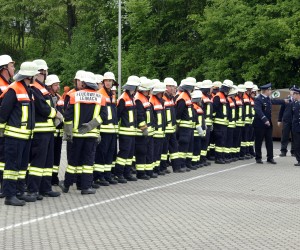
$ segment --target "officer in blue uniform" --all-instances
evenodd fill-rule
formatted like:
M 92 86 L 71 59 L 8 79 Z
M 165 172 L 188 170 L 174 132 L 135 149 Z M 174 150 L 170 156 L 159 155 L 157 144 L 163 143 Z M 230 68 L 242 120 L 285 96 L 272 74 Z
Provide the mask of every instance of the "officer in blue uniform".
M 280 156 L 285 158 L 287 151 L 287 147 L 289 142 L 290 134 L 291 134 L 292 139 L 291 146 L 291 150 L 290 150 L 292 157 L 294 154 L 294 143 L 292 131 L 292 117 L 293 97 L 293 89 L 296 88 L 300 88 L 294 85 L 289 88 L 290 92 L 290 94 L 288 98 L 289 102 L 286 104 L 281 106 L 278 118 L 278 126 L 282 125 L 281 147 L 281 152 Z
M 263 139 L 265 139 L 265 143 L 267 151 L 267 162 L 272 164 L 276 164 L 273 158 L 273 148 L 272 133 L 273 127 L 271 118 L 271 114 L 272 104 L 282 105 L 286 101 L 277 99 L 277 100 L 269 98 L 272 92 L 272 83 L 267 84 L 260 87 L 261 93 L 255 100 L 254 108 L 255 110 L 255 115 L 254 119 L 253 124 L 255 135 L 255 142 L 256 162 L 262 165 L 262 154 L 261 150 Z
M 296 157 L 297 163 L 293 165 L 296 166 L 300 166 L 300 89 L 295 87 L 292 89 L 293 93 L 293 97 L 294 101 L 292 104 L 292 131 L 294 138 L 294 153 Z

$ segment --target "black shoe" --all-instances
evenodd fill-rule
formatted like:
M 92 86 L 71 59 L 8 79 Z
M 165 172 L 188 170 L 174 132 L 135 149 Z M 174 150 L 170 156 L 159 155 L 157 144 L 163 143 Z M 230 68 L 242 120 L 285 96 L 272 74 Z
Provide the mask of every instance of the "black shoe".
M 186 171 L 182 168 L 178 168 L 180 169 L 175 169 L 174 168 L 173 173 L 183 173 Z
M 165 175 L 165 171 L 164 170 L 160 170 L 156 172 L 158 173 L 156 174 L 164 176 Z
M 126 179 L 122 176 L 115 176 L 115 180 L 119 181 L 118 182 L 118 183 L 122 183 L 123 184 L 127 183 L 127 179 Z
M 191 170 L 197 170 L 197 168 L 198 167 L 192 166 L 187 167 Z
M 132 175 L 130 175 L 124 178 L 128 181 L 137 181 L 138 179 Z
M 109 182 L 109 184 L 115 185 L 118 184 L 118 181 L 112 178 L 107 178 L 109 179 L 105 179 Z
M 95 181 L 95 183 L 101 186 L 109 186 L 110 182 L 109 184 L 109 180 L 108 182 L 105 178 L 100 178 L 99 180 Z
M 62 192 L 67 193 L 69 192 L 69 187 L 67 187 L 65 186 L 63 181 L 62 180 L 59 184 L 60 189 L 61 187 Z
M 35 202 L 37 201 L 37 197 L 34 195 L 35 196 L 23 194 L 21 195 L 17 195 L 17 198 L 20 200 L 22 200 L 26 202 Z
M 182 169 L 186 170 L 184 171 L 186 172 L 190 172 L 192 170 L 190 168 L 186 167 Z
M 82 195 L 95 194 L 96 192 L 96 190 L 92 188 L 88 188 L 90 189 L 82 189 L 81 192 Z
M 51 190 L 51 191 L 41 193 L 42 196 L 47 197 L 58 197 L 62 194 L 60 192 L 56 192 Z
M 203 161 L 204 166 L 210 166 L 212 164 L 209 162 L 205 161 L 204 163 Z
M 248 155 L 247 155 L 243 158 L 246 160 L 248 160 L 252 158 Z
M 5 196 L 3 192 L 0 192 L 0 198 L 5 198 Z
M 19 200 L 16 196 L 11 196 L 13 197 L 6 197 L 5 200 L 5 205 L 19 206 L 23 206 L 27 203 L 23 200 Z
M 238 159 L 241 160 L 245 160 L 245 157 L 240 156 Z
M 154 173 L 150 175 L 149 174 L 150 178 L 158 178 L 158 174 L 156 173 Z
M 286 157 L 286 152 L 281 152 L 279 156 L 282 157 Z
M 139 179 L 146 180 L 150 180 L 150 176 L 149 176 L 145 174 L 143 175 L 137 175 L 138 180 Z
M 278 163 L 273 160 L 275 159 L 271 159 L 267 160 L 268 163 L 272 164 L 276 164 Z
M 226 159 L 224 160 L 226 164 L 227 162 L 227 164 L 232 162 L 232 160 L 230 159 Z
M 295 166 L 300 166 L 300 162 L 299 162 L 295 164 L 293 165 Z
M 257 159 L 256 162 L 258 164 L 263 164 L 263 161 L 261 159 Z
M 36 198 L 36 200 L 43 200 L 43 196 L 41 194 L 33 192 L 29 192 L 28 191 L 27 196 L 31 196 Z
M 172 172 L 170 170 L 166 169 L 165 172 L 165 174 L 170 174 Z
M 206 158 L 208 159 L 207 160 L 211 161 L 215 161 L 215 157 L 214 156 L 210 156 Z
M 215 163 L 218 164 L 225 164 L 225 161 L 221 160 L 215 160 Z
M 100 185 L 96 183 L 92 183 L 92 188 L 97 189 L 101 188 L 100 187 Z

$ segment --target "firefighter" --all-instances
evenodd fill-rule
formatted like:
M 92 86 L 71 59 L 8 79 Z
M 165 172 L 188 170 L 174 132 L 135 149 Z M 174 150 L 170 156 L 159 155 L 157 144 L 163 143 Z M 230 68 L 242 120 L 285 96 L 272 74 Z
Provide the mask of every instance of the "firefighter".
M 235 157 L 235 148 L 233 143 L 235 134 L 236 124 L 236 107 L 235 96 L 237 93 L 237 86 L 233 85 L 229 93 L 228 94 L 227 100 L 228 118 L 227 137 L 226 142 L 225 160 L 229 161 L 227 162 L 232 162 L 237 160 Z
M 127 183 L 127 181 L 137 181 L 136 177 L 131 174 L 131 168 L 133 163 L 133 159 L 135 151 L 135 138 L 137 131 L 137 125 L 136 106 L 134 100 L 134 96 L 138 86 L 140 85 L 140 81 L 139 77 L 135 76 L 129 76 L 126 83 L 123 87 L 124 91 L 122 95 L 119 98 L 117 104 L 117 112 L 119 124 L 119 153 L 118 151 L 116 162 L 114 174 L 115 174 L 115 179 L 120 183 Z
M 252 106 L 251 103 L 251 92 L 254 84 L 250 81 L 248 81 L 244 83 L 244 87 L 246 91 L 243 96 L 243 100 L 245 108 L 245 125 L 242 129 L 242 133 L 241 150 L 241 156 L 245 158 L 246 159 L 250 159 L 254 156 L 250 155 L 249 149 L 251 136 L 251 134 L 253 117 L 252 110 L 253 105 L 254 107 L 254 102 Z
M 64 110 L 66 110 L 69 104 L 71 94 L 82 89 L 82 79 L 85 75 L 85 71 L 83 70 L 78 70 L 73 80 L 74 86 L 74 88 L 69 91 L 66 95 L 64 99 Z M 70 152 L 72 148 L 72 142 L 71 144 L 68 140 L 67 143 L 67 162 L 69 159 Z M 81 177 L 79 172 L 76 184 L 79 191 L 81 189 L 80 186 L 81 185 L 80 183 Z
M 99 92 L 104 86 L 103 81 L 103 76 L 100 74 L 95 74 L 95 80 L 98 85 Z
M 60 192 L 52 191 L 52 186 L 51 184 L 54 161 L 54 134 L 56 130 L 54 123 L 54 118 L 63 119 L 62 114 L 54 108 L 54 105 L 50 94 L 45 87 L 45 80 L 48 74 L 48 67 L 45 61 L 41 59 L 32 61 L 37 64 L 39 72 L 34 82 L 31 86 L 34 95 L 35 113 L 35 122 L 36 120 L 34 131 L 31 147 L 30 161 L 30 165 L 28 169 L 27 188 L 30 195 L 34 197 L 38 200 L 42 200 L 43 196 L 50 197 L 56 197 L 60 196 Z
M 85 75 L 85 71 L 83 70 L 78 70 L 76 73 L 76 74 L 73 80 L 74 84 L 74 88 L 69 91 L 65 96 L 64 101 L 64 110 L 66 110 L 69 103 L 70 98 L 70 94 L 74 93 L 74 92 L 82 89 L 82 86 L 80 78 L 81 80 L 84 75 Z
M 15 69 L 14 67 L 14 63 L 15 63 L 9 55 L 1 55 L 0 58 L 0 95 L 6 90 L 11 83 L 11 78 L 13 77 Z M 0 198 L 4 198 L 5 197 L 3 193 L 2 192 L 2 184 L 4 167 L 5 163 L 4 156 L 4 137 L 1 137 L 0 140 Z
M 1 96 L 0 119 L 0 136 L 2 139 L 5 135 L 5 164 L 3 180 L 3 192 L 5 196 L 5 205 L 22 206 L 27 202 L 31 202 L 36 201 L 36 198 L 31 196 L 25 195 L 25 183 L 26 171 L 28 167 L 32 133 L 34 128 L 35 118 L 34 105 L 32 92 L 30 85 L 34 80 L 35 75 L 39 73 L 36 64 L 32 62 L 25 62 L 21 64 L 19 72 L 14 77 L 15 82 L 8 87 Z
M 200 86 L 200 90 L 202 91 L 201 106 L 203 110 L 205 118 L 205 123 L 207 127 L 206 133 L 206 137 L 202 137 L 201 148 L 201 152 L 200 165 L 209 166 L 211 163 L 207 161 L 207 156 L 212 130 L 213 132 L 213 107 L 211 95 L 211 91 L 213 86 L 213 84 L 211 80 L 204 80 Z
M 179 147 L 179 156 L 181 163 L 181 168 L 185 171 L 189 171 L 196 168 L 192 167 L 191 164 L 190 158 L 187 157 L 189 152 L 193 149 L 193 109 L 191 99 L 191 94 L 194 89 L 195 84 L 194 81 L 189 81 L 185 79 L 181 81 L 181 88 L 183 92 L 179 95 L 176 101 L 176 111 L 177 131 L 177 135 Z
M 202 93 L 199 89 L 195 89 L 191 95 L 191 100 L 193 104 L 194 120 L 194 138 L 193 151 L 192 166 L 195 168 L 203 167 L 203 164 L 200 163 L 201 153 L 201 149 L 202 137 L 206 137 L 206 131 L 205 118 L 203 110 L 200 105 L 201 101 Z
M 255 141 L 254 134 L 254 129 L 253 124 L 255 113 L 254 105 L 254 101 L 256 96 L 256 92 L 258 91 L 258 87 L 257 85 L 253 85 L 250 96 L 251 110 L 252 117 L 251 122 L 249 137 L 248 145 L 249 149 L 249 153 L 251 157 L 251 158 L 255 157 L 254 144 L 254 139 Z
M 212 129 L 210 137 L 210 143 L 208 149 L 208 155 L 207 159 L 213 161 L 215 160 L 215 139 L 213 127 L 212 128 Z M 211 100 L 213 100 L 213 97 L 218 93 L 220 88 L 222 84 L 223 83 L 219 81 L 215 81 L 214 83 L 213 81 L 213 88 L 211 94 Z
M 153 137 L 154 139 L 154 151 L 153 156 L 154 168 L 154 172 L 158 174 L 159 175 L 165 175 L 165 166 L 161 164 L 161 157 L 165 135 L 166 120 L 164 104 L 163 95 L 166 89 L 166 85 L 162 82 L 158 82 L 156 83 L 155 83 L 152 91 L 152 95 L 150 97 L 150 102 L 153 107 L 154 113 L 154 127 L 155 129 Z
M 108 186 L 111 184 L 118 184 L 118 181 L 112 178 L 112 169 L 114 166 L 114 154 L 117 144 L 118 121 L 116 103 L 116 95 L 112 91 L 112 87 L 117 84 L 114 74 L 111 72 L 106 72 L 102 78 L 102 83 L 98 84 L 100 87 L 99 92 L 106 101 L 107 114 L 108 114 L 107 120 L 103 123 L 100 129 L 101 141 L 98 145 L 96 149 L 95 163 L 94 167 L 94 182 L 102 186 Z M 101 76 L 97 81 L 101 82 Z
M 62 142 L 63 130 L 63 122 L 59 119 L 56 118 L 54 124 L 55 122 L 56 131 L 54 134 L 54 163 L 52 175 L 52 182 L 51 180 L 52 185 L 58 185 L 59 183 L 58 175 L 61 157 Z M 60 81 L 57 75 L 48 75 L 45 82 L 46 88 L 50 94 L 55 108 L 62 114 L 64 114 L 64 101 L 60 95 L 58 94 L 60 89 Z
M 59 184 L 64 193 L 68 193 L 70 187 L 76 181 L 78 185 L 78 178 L 80 178 L 80 187 L 76 189 L 80 189 L 82 195 L 95 194 L 96 190 L 92 188 L 95 152 L 96 145 L 99 141 L 99 130 L 98 128 L 107 117 L 107 113 L 105 108 L 103 108 L 104 98 L 97 92 L 98 86 L 96 83 L 94 75 L 92 72 L 86 72 L 79 78 L 81 79 L 82 89 L 74 92 L 70 94 L 70 103 L 65 111 L 64 132 L 64 139 L 68 141 L 67 148 L 71 143 L 71 148 L 69 152 L 68 164 L 65 175 L 65 180 Z
M 244 93 L 246 90 L 243 84 L 239 84 L 237 87 L 237 95 L 235 96 L 236 112 L 236 123 L 235 134 L 233 142 L 235 150 L 235 157 L 239 160 L 245 160 L 244 156 L 242 156 L 241 151 L 241 150 L 242 130 L 245 125 L 245 109 L 243 97 Z
M 135 141 L 136 170 L 138 179 L 149 180 L 150 176 L 153 177 L 153 145 L 154 123 L 154 116 L 153 107 L 149 101 L 150 93 L 153 87 L 152 80 L 142 77 L 140 79 L 141 82 L 138 88 L 138 91 L 135 95 L 135 100 L 137 112 L 137 127 L 138 125 L 137 135 Z
M 166 119 L 165 139 L 164 142 L 162 155 L 163 155 L 161 163 L 163 165 L 163 169 L 167 169 L 167 156 L 169 152 L 169 155 L 172 167 L 174 173 L 185 172 L 181 168 L 181 164 L 178 151 L 178 144 L 176 136 L 176 112 L 174 98 L 176 94 L 176 89 L 177 85 L 176 81 L 172 78 L 169 77 L 164 79 L 164 83 L 166 86 L 166 90 L 163 96 L 165 109 Z
M 225 149 L 227 133 L 228 120 L 227 113 L 228 115 L 227 108 L 227 99 L 226 99 L 231 87 L 233 85 L 231 81 L 225 80 L 222 84 L 220 88 L 220 90 L 213 98 L 213 104 L 214 116 L 213 120 L 215 145 L 215 163 L 218 164 L 224 164 L 226 163 L 224 157 L 225 157 L 224 153 Z

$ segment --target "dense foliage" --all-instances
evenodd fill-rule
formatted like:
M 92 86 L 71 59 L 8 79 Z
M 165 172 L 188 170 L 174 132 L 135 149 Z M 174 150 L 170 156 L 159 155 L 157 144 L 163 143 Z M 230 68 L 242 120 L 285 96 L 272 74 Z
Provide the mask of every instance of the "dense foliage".
M 298 83 L 300 79 L 300 0 L 295 0 L 122 0 L 122 32 L 123 36 L 122 47 L 122 80 L 133 74 L 162 79 L 167 76 L 172 76 L 178 81 L 186 76 L 195 76 L 199 81 L 207 78 L 214 80 L 232 79 L 237 84 L 247 80 L 252 80 L 258 84 L 273 82 L 278 88 Z M 57 73 L 65 84 L 71 84 L 71 80 L 77 70 L 82 69 L 104 74 L 107 70 L 117 73 L 118 13 L 118 0 L 109 1 L 105 0 L 14 0 L 8 1 L 0 0 L 0 36 L 0 54 L 10 54 L 19 65 L 22 61 L 44 58 L 50 66 L 50 73 Z

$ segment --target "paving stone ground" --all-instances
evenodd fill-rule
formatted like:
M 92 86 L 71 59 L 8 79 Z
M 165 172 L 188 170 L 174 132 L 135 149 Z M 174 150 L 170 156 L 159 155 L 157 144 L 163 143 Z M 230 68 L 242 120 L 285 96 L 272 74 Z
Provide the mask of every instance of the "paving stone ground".
M 148 181 L 139 180 L 138 182 L 100 188 L 95 195 L 83 196 L 73 187 L 68 194 L 63 194 L 58 198 L 44 198 L 44 201 L 28 204 L 23 207 L 4 206 L 4 200 L 0 200 L 0 238 L 1 249 L 300 249 L 300 168 L 294 167 L 295 159 L 289 156 L 284 158 L 276 158 L 277 165 L 264 164 L 256 165 L 254 160 L 240 161 L 226 165 L 216 165 L 181 174 L 172 174 Z M 275 142 L 275 155 L 279 154 L 279 143 Z M 65 167 L 65 151 L 62 158 Z

